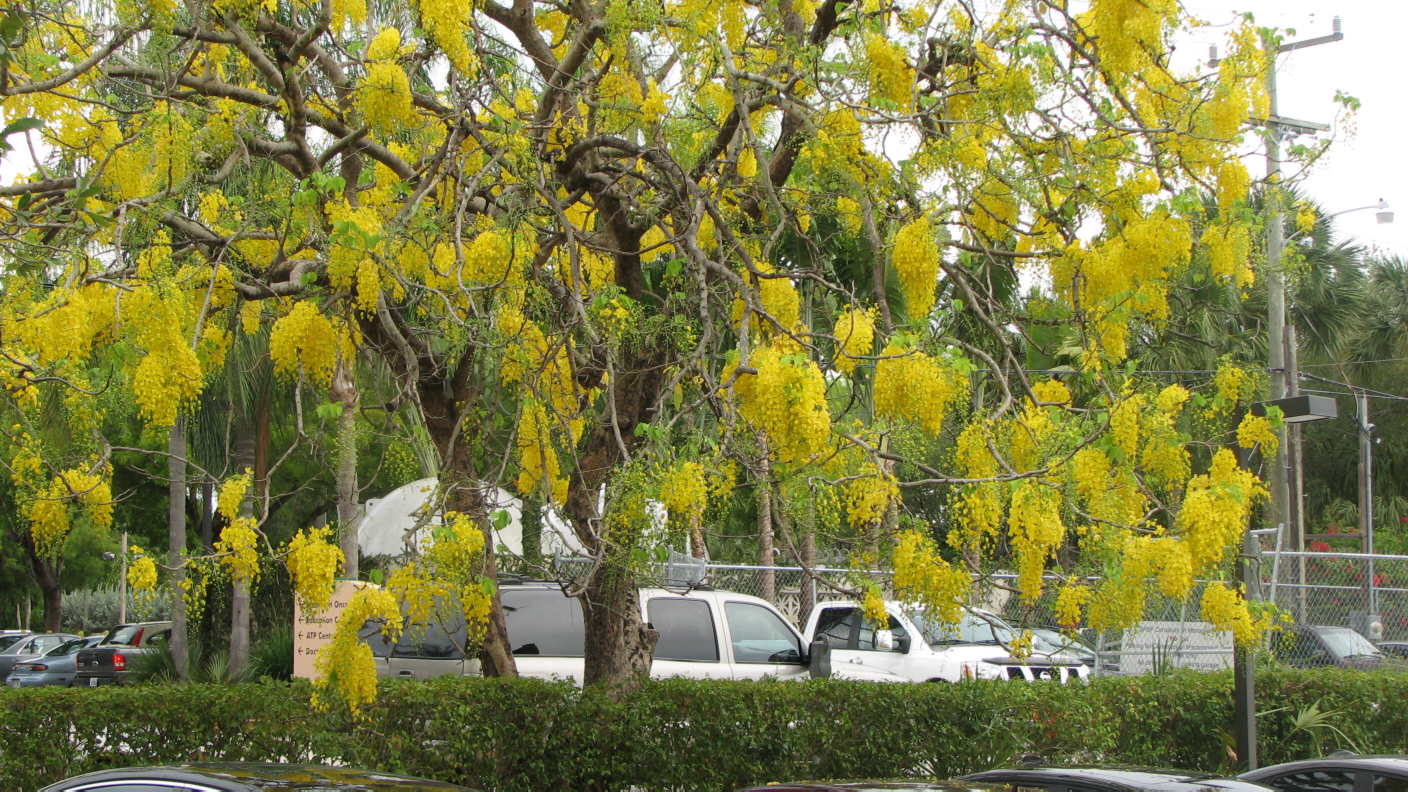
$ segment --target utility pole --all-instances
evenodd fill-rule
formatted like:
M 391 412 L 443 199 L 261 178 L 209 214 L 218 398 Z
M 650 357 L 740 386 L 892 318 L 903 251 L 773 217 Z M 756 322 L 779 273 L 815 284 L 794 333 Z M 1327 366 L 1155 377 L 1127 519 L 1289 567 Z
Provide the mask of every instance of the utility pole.
M 1269 116 L 1266 120 L 1266 179 L 1265 204 L 1267 216 L 1268 364 L 1270 370 L 1269 401 L 1279 401 L 1295 391 L 1299 375 L 1287 331 L 1285 285 L 1282 264 L 1284 244 L 1284 222 L 1280 192 L 1280 138 L 1283 131 L 1313 133 L 1328 130 L 1327 125 L 1280 117 L 1277 105 L 1276 65 L 1279 54 L 1343 39 L 1340 20 L 1335 17 L 1330 35 L 1295 42 L 1279 43 L 1269 36 L 1266 41 L 1268 63 L 1266 85 L 1269 102 Z M 1234 653 L 1234 715 L 1238 760 L 1247 771 L 1258 767 L 1254 667 L 1248 648 L 1238 648 Z M 1297 551 L 1304 545 L 1301 516 L 1296 513 L 1293 525 L 1289 482 L 1298 478 L 1290 475 L 1289 463 L 1295 456 L 1288 453 L 1288 431 L 1282 427 L 1277 452 L 1270 461 L 1271 491 L 1274 521 L 1280 531 L 1290 524 Z M 1244 537 L 1244 553 L 1240 562 L 1240 574 L 1250 598 L 1259 587 L 1260 572 L 1249 567 L 1256 549 L 1256 541 L 1249 530 Z M 1289 349 L 1291 364 L 1287 364 Z
M 1369 393 L 1360 388 L 1356 393 L 1359 446 L 1359 524 L 1361 543 L 1361 552 L 1368 555 L 1365 585 L 1366 589 L 1366 618 L 1364 623 L 1366 632 L 1373 632 L 1372 625 L 1379 622 L 1375 578 L 1374 545 L 1373 482 L 1373 425 L 1369 419 Z

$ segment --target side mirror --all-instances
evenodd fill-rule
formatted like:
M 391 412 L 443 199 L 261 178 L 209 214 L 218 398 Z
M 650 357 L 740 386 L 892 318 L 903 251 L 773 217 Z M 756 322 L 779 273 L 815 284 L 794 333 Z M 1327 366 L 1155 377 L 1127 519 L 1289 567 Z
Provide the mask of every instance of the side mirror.
M 892 651 L 895 647 L 895 640 L 892 630 L 885 629 L 875 631 L 875 645 L 878 650 L 887 651 Z
M 811 678 L 829 678 L 832 672 L 831 665 L 831 646 L 825 639 L 819 638 L 811 642 L 808 660 L 809 671 Z

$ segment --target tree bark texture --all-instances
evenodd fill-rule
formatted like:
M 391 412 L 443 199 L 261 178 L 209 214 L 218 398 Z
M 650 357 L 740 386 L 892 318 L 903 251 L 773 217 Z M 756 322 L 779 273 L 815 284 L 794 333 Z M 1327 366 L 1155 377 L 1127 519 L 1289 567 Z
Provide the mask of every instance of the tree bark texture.
M 359 578 L 359 555 L 358 532 L 362 516 L 360 507 L 357 469 L 358 457 L 356 434 L 356 423 L 359 393 L 356 386 L 354 362 L 344 362 L 337 367 L 330 393 L 332 401 L 341 404 L 336 443 L 336 479 L 338 527 L 341 549 L 344 555 L 343 577 L 354 579 Z
M 185 425 L 184 418 L 178 417 L 169 431 L 168 444 L 169 507 L 168 512 L 168 551 L 169 583 L 172 600 L 172 617 L 173 625 L 170 647 L 178 678 L 183 681 L 189 678 L 189 649 L 187 616 L 182 584 L 185 578 L 186 525 L 186 474 L 187 470 Z

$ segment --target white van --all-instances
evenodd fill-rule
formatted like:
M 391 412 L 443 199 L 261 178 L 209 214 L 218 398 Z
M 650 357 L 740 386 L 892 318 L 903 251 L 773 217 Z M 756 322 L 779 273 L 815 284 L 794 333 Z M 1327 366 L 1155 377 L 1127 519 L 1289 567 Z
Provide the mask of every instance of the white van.
M 653 678 L 681 677 L 703 679 L 804 679 L 816 676 L 862 681 L 902 682 L 907 680 L 885 671 L 856 664 L 830 665 L 830 646 L 823 642 L 815 649 L 768 601 L 745 594 L 701 588 L 684 591 L 646 588 L 639 590 L 643 618 L 659 632 L 651 672 Z M 585 626 L 580 600 L 566 595 L 556 583 L 501 581 L 499 591 L 504 608 L 508 637 L 519 675 L 538 678 L 582 680 Z M 407 631 L 393 648 L 378 640 L 374 628 L 363 632 L 377 659 L 379 676 L 417 677 L 480 673 L 477 659 L 466 659 L 457 647 L 464 644 L 463 622 L 452 632 L 437 624 Z

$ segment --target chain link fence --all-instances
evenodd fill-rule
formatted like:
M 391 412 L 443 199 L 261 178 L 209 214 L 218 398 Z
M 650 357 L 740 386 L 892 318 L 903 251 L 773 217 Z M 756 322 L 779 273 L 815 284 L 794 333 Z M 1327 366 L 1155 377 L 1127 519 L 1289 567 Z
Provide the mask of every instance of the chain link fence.
M 1375 641 L 1408 641 L 1408 556 L 1326 552 L 1296 552 L 1263 547 L 1252 561 L 1254 583 L 1249 588 L 1250 598 L 1274 603 L 1298 624 L 1350 628 Z M 1125 631 L 1084 631 L 1076 638 L 1059 634 L 1054 615 L 1054 604 L 1060 581 L 1053 577 L 1036 603 L 1027 603 L 1007 593 L 1015 588 L 1015 575 L 990 575 L 982 581 L 986 599 L 978 604 L 1019 627 L 1035 629 L 1051 641 L 1094 651 L 1098 657 L 1096 673 L 1140 674 L 1174 667 L 1215 670 L 1232 666 L 1231 634 L 1212 630 L 1199 613 L 1204 582 L 1197 583 L 1188 598 L 1171 598 L 1149 591 L 1136 627 Z M 817 601 L 858 598 L 862 579 L 878 582 L 888 594 L 890 572 L 818 567 L 812 568 L 714 564 L 679 556 L 657 566 L 657 575 L 640 583 L 669 587 L 702 584 L 765 598 L 800 627 Z M 562 580 L 585 574 L 591 560 L 560 558 L 553 564 Z M 1264 544 L 1270 531 L 1258 531 Z

